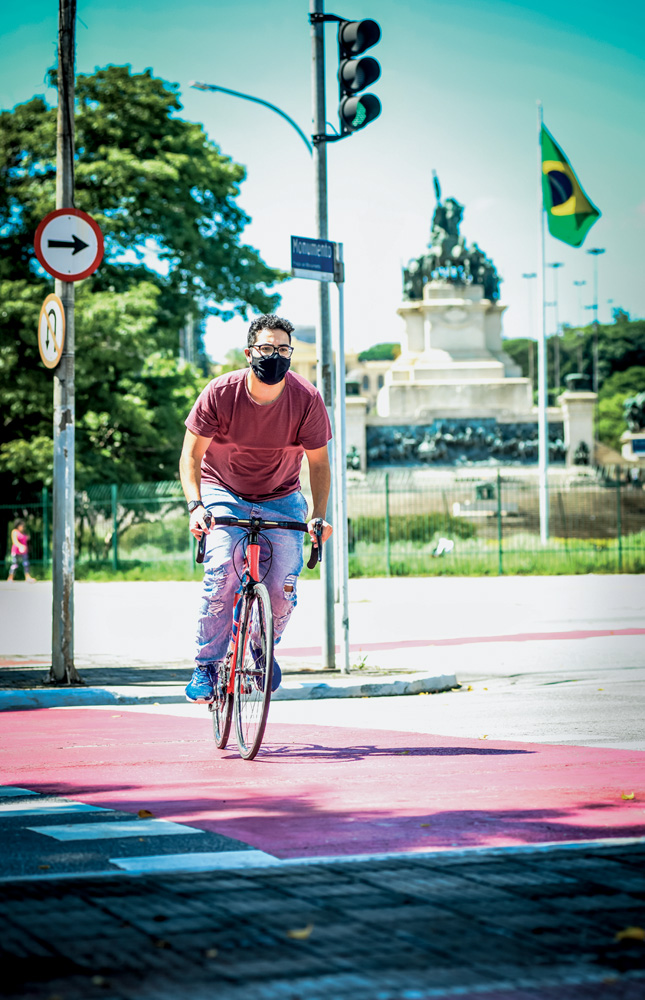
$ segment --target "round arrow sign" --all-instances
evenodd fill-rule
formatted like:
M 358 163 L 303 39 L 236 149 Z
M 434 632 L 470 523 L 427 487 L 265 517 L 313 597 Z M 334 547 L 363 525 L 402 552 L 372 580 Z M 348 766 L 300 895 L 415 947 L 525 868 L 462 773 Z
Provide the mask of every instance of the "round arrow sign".
M 41 358 L 45 366 L 50 369 L 56 367 L 60 360 L 63 351 L 65 331 L 65 315 L 62 302 L 56 295 L 50 294 L 46 298 L 42 306 L 39 319 L 38 336 L 38 341 Z
M 93 218 L 83 211 L 73 208 L 63 208 L 50 213 L 41 221 L 36 232 L 34 243 L 36 255 L 43 267 L 54 277 L 67 282 L 78 281 L 92 274 L 98 267 L 103 257 L 104 245 L 101 230 Z

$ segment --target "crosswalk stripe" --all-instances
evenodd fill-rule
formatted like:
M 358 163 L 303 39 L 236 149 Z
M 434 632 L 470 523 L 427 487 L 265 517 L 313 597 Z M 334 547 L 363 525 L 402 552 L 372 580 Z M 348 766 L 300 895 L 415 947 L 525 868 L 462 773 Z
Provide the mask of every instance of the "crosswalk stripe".
M 160 872 L 193 872 L 210 871 L 220 869 L 265 867 L 281 865 L 281 860 L 260 850 L 249 850 L 247 851 L 231 851 L 133 857 L 109 858 L 110 863 L 131 874 L 140 874 Z
M 82 823 L 27 827 L 28 830 L 45 835 L 59 841 L 73 841 L 124 838 L 136 836 L 153 836 L 195 834 L 203 834 L 202 830 L 178 823 L 156 819 L 144 820 L 108 821 L 92 823 Z
M 114 810 L 73 801 L 42 798 L 44 799 L 31 802 L 29 807 L 17 807 L 11 803 L 0 803 L 0 818 L 35 815 L 35 816 L 51 814 L 91 812 L 109 812 Z

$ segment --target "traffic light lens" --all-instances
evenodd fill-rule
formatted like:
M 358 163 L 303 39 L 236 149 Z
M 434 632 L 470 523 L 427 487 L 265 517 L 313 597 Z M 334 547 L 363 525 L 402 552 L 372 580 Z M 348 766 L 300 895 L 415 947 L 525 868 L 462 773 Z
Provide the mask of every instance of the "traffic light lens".
M 339 74 L 341 85 L 348 92 L 355 93 L 374 83 L 380 76 L 380 65 L 376 60 L 370 57 L 343 61 L 340 65 Z
M 360 97 L 348 97 L 341 101 L 339 112 L 341 123 L 345 128 L 354 131 L 364 127 L 379 116 L 381 112 L 381 105 L 379 100 L 375 95 L 367 94 Z
M 357 129 L 361 127 L 365 122 L 367 117 L 367 111 L 360 100 L 357 105 L 356 112 L 355 116 L 351 124 L 351 128 Z
M 371 19 L 362 21 L 342 22 L 339 28 L 339 43 L 344 56 L 358 55 L 374 45 L 380 40 L 381 33 L 379 24 Z

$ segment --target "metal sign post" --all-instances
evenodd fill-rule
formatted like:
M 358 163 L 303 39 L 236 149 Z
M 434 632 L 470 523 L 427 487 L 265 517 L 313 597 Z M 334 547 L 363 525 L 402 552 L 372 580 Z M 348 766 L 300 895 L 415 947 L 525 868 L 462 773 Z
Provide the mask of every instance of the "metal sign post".
M 336 499 L 337 521 L 335 529 L 338 533 L 337 550 L 339 555 L 337 570 L 342 631 L 341 642 L 341 672 L 350 673 L 350 665 L 348 591 L 348 528 L 347 505 L 347 471 L 345 359 L 344 322 L 344 279 L 343 244 L 339 243 L 337 249 L 337 259 L 335 279 L 337 285 L 339 308 L 338 337 L 336 347 L 336 389 L 335 393 L 336 413 L 335 427 L 336 431 Z
M 328 508 L 336 513 L 336 464 L 335 455 L 338 448 L 335 438 L 335 419 L 331 380 L 332 371 L 331 360 L 331 329 L 329 311 L 328 284 L 336 280 L 337 272 L 336 244 L 326 239 L 291 236 L 291 260 L 293 276 L 317 281 L 321 290 L 321 306 L 326 303 L 326 320 L 322 317 L 317 337 L 317 374 L 318 388 L 326 406 L 332 430 L 332 438 L 329 443 L 330 463 L 332 471 L 332 480 Z M 324 592 L 323 615 L 323 640 L 322 669 L 335 669 L 335 640 L 334 545 L 326 549 L 326 556 L 321 565 L 321 577 Z M 329 378 L 325 379 L 322 373 L 327 369 Z M 332 523 L 338 519 L 332 515 Z M 338 526 L 334 523 L 334 533 Z M 323 362 L 328 356 L 329 362 Z
M 74 683 L 80 680 L 74 665 L 75 460 L 75 365 L 74 282 L 88 276 L 97 269 L 103 257 L 104 243 L 100 227 L 88 214 L 74 207 L 74 76 L 76 0 L 59 0 L 57 152 L 56 171 L 56 210 L 48 214 L 38 226 L 34 241 L 36 256 L 43 268 L 55 278 L 55 294 L 47 297 L 41 311 L 38 334 L 41 357 L 46 367 L 54 369 L 53 392 L 54 423 L 52 579 L 53 583 L 51 680 L 60 683 Z

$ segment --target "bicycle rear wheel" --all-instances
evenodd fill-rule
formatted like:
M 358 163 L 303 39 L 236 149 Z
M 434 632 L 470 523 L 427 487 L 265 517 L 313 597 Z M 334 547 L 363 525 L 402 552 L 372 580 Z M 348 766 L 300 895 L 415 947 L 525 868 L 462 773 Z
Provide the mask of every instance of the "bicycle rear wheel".
M 270 701 L 273 669 L 273 615 L 268 591 L 263 584 L 256 584 L 246 602 L 240 633 L 235 670 L 235 691 L 234 712 L 237 742 L 242 758 L 249 760 L 255 757 L 260 747 L 266 726 Z
M 212 713 L 214 737 L 218 749 L 225 749 L 229 737 L 233 713 L 233 695 L 228 693 L 227 689 L 229 681 L 229 659 L 227 662 L 220 664 L 215 689 L 215 697 L 213 703 L 209 706 Z

